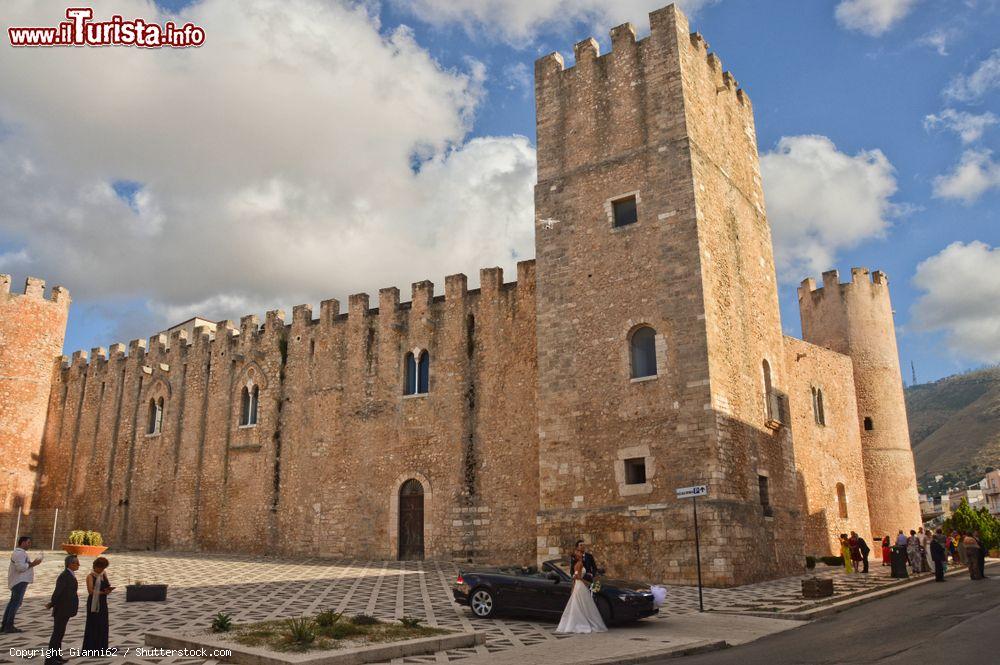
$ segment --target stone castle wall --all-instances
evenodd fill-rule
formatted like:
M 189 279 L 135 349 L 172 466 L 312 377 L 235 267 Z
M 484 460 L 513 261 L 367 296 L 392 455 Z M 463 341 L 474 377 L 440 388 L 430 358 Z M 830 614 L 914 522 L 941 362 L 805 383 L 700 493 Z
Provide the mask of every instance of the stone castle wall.
M 70 301 L 68 292 L 60 287 L 52 288 L 50 300 L 44 297 L 44 281 L 28 277 L 22 294 L 10 294 L 11 276 L 0 274 L 0 448 L 4 462 L 0 470 L 0 513 L 20 507 L 29 511 L 32 503 L 53 375 L 53 359 L 60 354 L 63 344 Z
M 853 376 L 853 364 L 848 356 L 790 337 L 785 337 L 785 366 L 788 370 L 791 429 L 797 470 L 797 483 L 801 496 L 805 552 L 814 555 L 840 555 L 839 535 L 853 530 L 873 544 L 875 540 L 869 520 L 867 492 Z M 814 389 L 822 394 L 822 423 L 818 422 L 814 406 Z
M 435 297 L 431 282 L 414 284 L 412 303 L 400 303 L 397 288 L 381 290 L 378 309 L 370 308 L 367 294 L 352 296 L 346 315 L 335 301 L 324 301 L 318 322 L 306 306 L 296 307 L 289 326 L 280 312 L 269 312 L 262 327 L 255 317 L 244 317 L 238 330 L 224 321 L 213 339 L 201 328 L 190 341 L 182 334 L 157 338 L 147 351 L 143 342 L 93 351 L 89 364 L 81 352 L 58 375 L 55 402 L 50 410 L 41 493 L 43 506 L 73 506 L 78 527 L 100 529 L 118 546 L 396 558 L 395 512 L 400 485 L 412 477 L 422 482 L 425 494 L 425 554 L 429 557 L 483 558 L 484 550 L 508 560 L 530 561 L 534 555 L 537 446 L 535 436 L 534 265 L 520 263 L 517 284 L 504 284 L 501 269 L 483 270 L 479 290 L 468 290 L 464 275 L 448 277 L 445 297 Z M 426 350 L 431 357 L 429 393 L 403 396 L 403 354 L 412 349 Z M 247 384 L 259 387 L 259 421 L 252 427 L 240 426 L 240 395 Z M 148 434 L 148 402 L 164 398 L 163 431 Z

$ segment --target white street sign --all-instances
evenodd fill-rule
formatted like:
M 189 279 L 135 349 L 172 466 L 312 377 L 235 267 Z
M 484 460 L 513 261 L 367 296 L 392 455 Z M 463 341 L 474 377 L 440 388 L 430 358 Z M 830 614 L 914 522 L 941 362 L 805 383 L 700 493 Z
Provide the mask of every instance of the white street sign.
M 677 498 L 690 498 L 707 495 L 707 486 L 703 485 L 680 488 L 675 489 Z

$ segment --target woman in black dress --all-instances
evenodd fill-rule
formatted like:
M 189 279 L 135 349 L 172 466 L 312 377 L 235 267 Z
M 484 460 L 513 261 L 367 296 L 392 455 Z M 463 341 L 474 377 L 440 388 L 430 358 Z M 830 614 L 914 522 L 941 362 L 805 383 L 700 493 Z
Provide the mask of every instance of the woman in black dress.
M 114 588 L 110 584 L 105 573 L 109 563 L 105 557 L 98 557 L 93 564 L 93 570 L 86 576 L 86 582 L 88 594 L 86 608 L 86 623 L 82 649 L 85 651 L 109 649 L 109 622 L 107 596 Z

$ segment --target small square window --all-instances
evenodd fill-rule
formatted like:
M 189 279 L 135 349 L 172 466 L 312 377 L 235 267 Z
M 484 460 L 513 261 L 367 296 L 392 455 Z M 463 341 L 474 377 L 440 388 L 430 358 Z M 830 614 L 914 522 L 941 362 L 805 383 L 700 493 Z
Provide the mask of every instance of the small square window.
M 864 430 L 868 431 L 872 431 L 874 428 L 873 423 L 873 419 L 870 417 L 865 417 L 863 422 Z
M 645 458 L 633 458 L 624 460 L 625 476 L 625 481 L 627 485 L 636 485 L 646 483 L 646 471 Z
M 637 223 L 637 205 L 635 195 L 616 200 L 612 202 L 613 219 L 613 225 L 615 228 Z

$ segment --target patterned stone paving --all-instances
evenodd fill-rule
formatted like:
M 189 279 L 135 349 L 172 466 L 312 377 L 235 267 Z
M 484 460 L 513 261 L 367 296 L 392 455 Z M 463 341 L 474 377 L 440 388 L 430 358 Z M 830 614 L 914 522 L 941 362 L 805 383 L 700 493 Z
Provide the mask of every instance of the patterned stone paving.
M 189 630 L 207 626 L 212 616 L 221 611 L 231 614 L 237 623 L 297 616 L 332 609 L 348 614 L 367 613 L 387 620 L 407 615 L 423 618 L 428 624 L 458 630 L 485 630 L 488 638 L 482 646 L 396 660 L 392 663 L 443 663 L 563 638 L 554 633 L 554 624 L 513 618 L 481 620 L 453 602 L 450 589 L 458 568 L 449 562 L 338 562 L 316 559 L 293 560 L 225 555 L 159 553 L 110 553 L 109 580 L 120 589 L 111 596 L 111 644 L 120 650 L 115 659 L 73 659 L 73 665 L 126 662 L 156 664 L 211 665 L 213 660 L 124 656 L 125 649 L 143 645 L 143 634 L 150 629 Z M 40 659 L 25 660 L 8 655 L 10 647 L 45 647 L 52 623 L 44 607 L 62 565 L 62 552 L 50 553 L 36 571 L 36 581 L 29 589 L 16 623 L 26 632 L 16 635 L 0 635 L 0 663 L 29 662 L 40 665 Z M 705 589 L 705 609 L 736 611 L 789 611 L 801 608 L 799 576 L 726 590 Z M 820 570 L 819 576 L 835 576 L 838 595 L 880 587 L 893 581 L 876 561 L 870 574 L 847 576 L 834 569 Z M 136 580 L 169 584 L 168 601 L 161 603 L 124 603 L 124 585 Z M 671 587 L 659 621 L 672 615 L 698 611 L 697 588 Z M 64 647 L 81 645 L 84 621 L 82 615 L 71 620 Z M 84 559 L 79 574 L 81 584 L 92 559 Z

